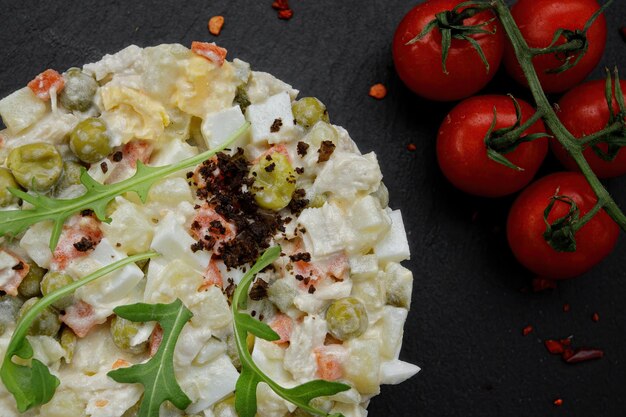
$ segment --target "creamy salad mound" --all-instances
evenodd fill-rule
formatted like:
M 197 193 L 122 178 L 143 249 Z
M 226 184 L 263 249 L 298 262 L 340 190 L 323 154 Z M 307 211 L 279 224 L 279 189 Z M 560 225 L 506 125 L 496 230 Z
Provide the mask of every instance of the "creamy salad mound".
M 49 247 L 54 223 L 44 218 L 16 236 L 0 237 L 0 352 L 3 356 L 20 319 L 41 298 L 118 260 L 152 250 L 161 256 L 128 265 L 77 289 L 38 315 L 26 336 L 36 358 L 61 381 L 50 401 L 20 414 L 13 395 L 0 383 L 0 416 L 135 417 L 144 393 L 142 385 L 117 382 L 107 375 L 109 371 L 148 361 L 158 351 L 164 332 L 156 322 L 134 322 L 114 314 L 114 308 L 137 303 L 166 304 L 180 299 L 193 315 L 178 337 L 173 356 L 175 379 L 192 403 L 183 411 L 166 402 L 160 406 L 160 416 L 236 417 L 234 395 L 242 364 L 236 347 L 230 303 L 240 279 L 266 248 L 281 245 L 280 258 L 256 276 L 248 295 L 247 312 L 268 325 L 281 337 L 276 342 L 248 336 L 248 348 L 258 369 L 286 388 L 317 379 L 342 382 L 351 389 L 313 401 L 317 409 L 350 417 L 366 417 L 368 401 L 379 393 L 381 384 L 398 384 L 418 372 L 419 367 L 399 360 L 404 324 L 411 301 L 412 273 L 399 263 L 409 258 L 409 248 L 400 211 L 388 208 L 388 195 L 375 153 L 362 154 L 343 128 L 331 124 L 325 106 L 314 97 L 297 98 L 298 91 L 267 73 L 253 71 L 243 60 L 226 61 L 226 50 L 213 44 L 194 42 L 191 50 L 176 43 L 143 48 L 132 45 L 95 63 L 61 73 L 48 69 L 23 88 L 0 100 L 0 115 L 7 129 L 0 131 L 0 224 L 7 221 L 7 211 L 33 208 L 8 191 L 8 187 L 59 199 L 77 198 L 87 191 L 80 177 L 83 169 L 99 184 L 115 184 L 134 176 L 139 162 L 152 167 L 167 166 L 219 146 L 249 121 L 250 127 L 222 152 L 193 167 L 157 180 L 144 202 L 132 191 L 116 196 L 105 210 L 110 222 L 103 222 L 89 209 L 73 214 L 64 222 L 57 245 Z M 261 383 L 257 392 L 258 417 L 276 417 L 309 415 Z

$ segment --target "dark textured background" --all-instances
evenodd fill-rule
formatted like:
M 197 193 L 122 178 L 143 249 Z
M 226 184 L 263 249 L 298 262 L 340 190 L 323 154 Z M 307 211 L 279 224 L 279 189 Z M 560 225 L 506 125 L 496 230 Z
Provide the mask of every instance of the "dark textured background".
M 84 1 L 42 2 L 1 0 L 0 51 L 0 97 L 20 88 L 46 67 L 60 70 L 90 62 L 133 43 L 143 46 L 175 41 L 187 45 L 193 40 L 215 40 L 229 50 L 229 57 L 248 60 L 256 70 L 267 71 L 299 88 L 302 96 L 315 95 L 328 105 L 332 122 L 346 127 L 364 152 L 375 150 L 391 193 L 391 206 L 402 210 L 414 257 L 408 264 L 415 276 L 413 305 L 406 328 L 402 357 L 424 368 L 418 375 L 398 387 L 383 387 L 383 394 L 373 400 L 369 410 L 372 417 L 523 416 L 596 416 L 617 417 L 626 415 L 626 285 L 626 240 L 622 237 L 612 256 L 585 276 L 561 284 L 557 290 L 539 294 L 521 292 L 532 276 L 517 265 L 507 247 L 503 228 L 510 199 L 495 201 L 469 197 L 453 189 L 443 178 L 436 164 L 434 143 L 438 125 L 452 105 L 431 103 L 413 96 L 402 85 L 393 71 L 390 43 L 396 25 L 416 2 L 395 0 L 291 1 L 296 16 L 290 21 L 280 21 L 270 6 L 273 0 L 239 1 Z M 575 345 L 605 348 L 605 359 L 573 366 L 547 354 L 541 340 L 574 335 Z M 626 74 L 626 47 L 617 30 L 626 23 L 626 2 L 617 0 L 608 13 L 609 41 L 601 66 L 618 64 Z M 525 94 L 501 72 L 487 90 Z M 211 37 L 206 27 L 209 16 L 223 14 L 227 20 L 220 38 Z M 382 81 L 390 88 L 387 98 L 379 102 L 366 96 L 370 85 Z M 626 179 L 612 180 L 608 186 L 622 206 L 626 208 Z M 536 331 L 523 338 L 522 328 L 531 323 Z M 556 397 L 563 397 L 564 405 L 559 408 L 551 404 Z M 405 150 L 408 142 L 418 145 L 415 153 Z M 569 314 L 561 311 L 565 301 L 572 305 Z M 601 316 L 597 324 L 590 319 L 595 311 Z M 599 68 L 591 77 L 602 77 Z

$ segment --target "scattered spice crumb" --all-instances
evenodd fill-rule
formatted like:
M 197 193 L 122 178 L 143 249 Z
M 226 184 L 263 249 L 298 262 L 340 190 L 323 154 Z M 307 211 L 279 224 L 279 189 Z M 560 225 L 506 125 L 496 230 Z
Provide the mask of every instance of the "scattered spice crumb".
M 533 331 L 533 326 L 529 325 L 525 327 L 524 327 L 522 331 L 523 336 L 527 336 L 529 334 Z
M 108 171 L 108 164 L 106 162 L 102 162 L 100 165 L 100 166 L 102 173 L 106 174 Z
M 208 23 L 208 27 L 209 31 L 212 35 L 217 36 L 219 35 L 222 29 L 225 20 L 223 16 L 214 16 L 209 19 Z
M 563 358 L 568 364 L 582 362 L 595 359 L 601 359 L 604 355 L 603 350 L 597 349 L 578 349 L 571 354 L 567 353 L 567 359 L 563 354 Z
M 539 292 L 548 289 L 555 289 L 557 285 L 555 280 L 551 280 L 546 278 L 534 278 L 532 281 L 532 288 L 534 292 Z
M 546 348 L 549 352 L 550 353 L 554 355 L 558 355 L 562 354 L 565 350 L 565 349 L 561 341 L 548 339 L 544 341 L 544 344 Z
M 555 399 L 553 403 L 554 403 L 554 405 L 559 407 L 563 405 L 563 399 L 559 398 L 557 399 Z
M 569 312 L 571 309 L 571 307 L 569 303 L 565 303 L 563 306 L 563 311 L 565 312 Z
M 413 143 L 409 143 L 411 144 L 408 144 L 406 148 L 407 148 L 408 151 L 412 152 L 416 150 L 417 148 L 415 144 Z
M 592 316 L 592 321 L 594 322 L 598 322 L 600 318 L 598 313 L 596 312 L 594 312 Z
M 369 96 L 379 100 L 383 99 L 387 94 L 387 90 L 385 86 L 381 83 L 378 83 L 371 86 L 369 92 Z
M 280 19 L 285 20 L 288 20 L 292 18 L 293 16 L 293 10 L 289 9 L 285 9 L 287 10 L 280 10 L 278 13 L 279 20 Z

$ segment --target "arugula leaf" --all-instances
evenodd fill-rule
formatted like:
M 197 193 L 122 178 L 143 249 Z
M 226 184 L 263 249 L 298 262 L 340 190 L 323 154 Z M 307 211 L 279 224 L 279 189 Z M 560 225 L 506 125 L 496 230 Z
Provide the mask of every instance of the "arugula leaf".
M 116 381 L 122 383 L 141 383 L 144 387 L 144 394 L 139 411 L 138 417 L 158 416 L 161 404 L 167 400 L 171 401 L 178 409 L 186 409 L 192 402 L 178 384 L 175 377 L 173 358 L 176 342 L 184 326 L 193 315 L 184 305 L 181 300 L 177 300 L 169 304 L 150 304 L 140 303 L 118 307 L 113 310 L 120 317 L 136 322 L 158 321 L 163 331 L 163 339 L 156 354 L 147 362 L 111 371 L 107 375 Z
M 223 150 L 248 129 L 250 122 L 246 122 L 238 129 L 224 142 L 217 147 L 181 161 L 170 165 L 159 167 L 147 166 L 137 160 L 137 171 L 132 177 L 117 183 L 103 185 L 92 179 L 84 169 L 81 175 L 80 180 L 87 190 L 83 195 L 70 199 L 55 199 L 42 195 L 33 195 L 14 188 L 8 188 L 11 193 L 34 206 L 30 209 L 3 211 L 0 221 L 0 236 L 15 236 L 24 231 L 31 225 L 46 220 L 52 220 L 54 224 L 50 242 L 50 250 L 54 251 L 62 231 L 63 225 L 67 218 L 80 211 L 91 209 L 101 221 L 109 222 L 106 213 L 106 208 L 110 201 L 116 197 L 127 192 L 134 192 L 145 202 L 151 187 L 156 181 L 176 172 L 196 165 Z
M 26 336 L 31 325 L 41 311 L 81 287 L 101 277 L 133 262 L 144 260 L 158 255 L 155 251 L 131 256 L 110 264 L 81 279 L 50 293 L 42 298 L 30 308 L 18 323 L 9 343 L 0 370 L 0 378 L 7 389 L 14 396 L 19 411 L 23 412 L 35 406 L 47 403 L 52 397 L 59 384 L 58 378 L 50 373 L 49 369 L 41 362 L 33 358 L 33 350 Z M 20 365 L 13 361 L 14 355 L 24 361 L 30 361 L 30 366 Z
M 255 417 L 257 409 L 257 401 L 256 390 L 259 383 L 264 382 L 279 396 L 297 406 L 303 410 L 315 415 L 334 417 L 344 417 L 338 413 L 331 416 L 324 412 L 309 405 L 312 399 L 322 396 L 329 396 L 350 389 L 350 385 L 322 380 L 314 380 L 289 389 L 278 384 L 260 370 L 253 360 L 247 348 L 247 337 L 249 333 L 268 341 L 280 340 L 280 336 L 268 325 L 253 318 L 249 314 L 240 311 L 246 308 L 249 288 L 256 274 L 275 261 L 282 251 L 279 245 L 266 250 L 253 266 L 249 269 L 240 282 L 233 296 L 232 307 L 236 345 L 242 365 L 242 370 L 236 384 L 235 408 L 240 417 Z

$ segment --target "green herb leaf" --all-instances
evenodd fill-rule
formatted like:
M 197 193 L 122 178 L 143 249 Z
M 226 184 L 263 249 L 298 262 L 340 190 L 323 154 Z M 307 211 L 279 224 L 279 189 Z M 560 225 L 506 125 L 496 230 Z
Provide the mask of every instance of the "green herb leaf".
M 7 348 L 0 370 L 0 378 L 7 389 L 15 398 L 18 410 L 23 412 L 35 406 L 47 403 L 52 397 L 59 384 L 58 378 L 50 373 L 47 367 L 41 362 L 33 358 L 33 352 L 32 347 L 26 338 L 29 328 L 38 315 L 49 306 L 73 292 L 78 288 L 131 263 L 157 256 L 156 251 L 132 256 L 110 264 L 81 279 L 50 293 L 42 298 L 30 308 L 18 323 Z M 13 361 L 14 356 L 24 361 L 30 361 L 30 366 L 18 364 Z
M 297 406 L 301 409 L 315 415 L 330 416 L 325 412 L 308 405 L 312 399 L 322 396 L 330 396 L 350 389 L 350 385 L 322 380 L 314 380 L 292 388 L 285 388 L 278 384 L 260 370 L 253 360 L 247 348 L 247 338 L 248 332 L 262 339 L 270 341 L 278 340 L 279 336 L 266 324 L 253 318 L 249 314 L 239 311 L 246 308 L 249 288 L 256 274 L 271 264 L 279 257 L 281 249 L 278 245 L 266 250 L 253 266 L 243 277 L 233 295 L 232 308 L 234 320 L 234 331 L 237 348 L 242 365 L 242 370 L 236 385 L 235 409 L 240 417 L 255 417 L 257 409 L 257 403 L 256 390 L 259 383 L 264 382 L 279 396 Z M 342 417 L 341 414 L 334 414 L 329 417 Z
M 50 242 L 50 248 L 53 252 L 60 237 L 63 225 L 67 218 L 74 214 L 87 209 L 92 209 L 100 221 L 110 221 L 106 216 L 106 207 L 114 198 L 127 192 L 135 192 L 144 203 L 152 185 L 157 181 L 180 170 L 192 167 L 223 150 L 247 130 L 250 122 L 246 122 L 225 141 L 217 147 L 181 161 L 170 165 L 159 167 L 153 167 L 147 166 L 138 161 L 136 173 L 132 177 L 117 183 L 103 185 L 92 179 L 84 169 L 81 175 L 81 181 L 87 190 L 83 195 L 70 199 L 55 199 L 42 195 L 32 195 L 14 188 L 8 188 L 11 193 L 34 206 L 30 209 L 4 211 L 0 220 L 0 236 L 15 236 L 24 231 L 31 225 L 46 220 L 52 220 L 54 224 Z
M 157 321 L 163 330 L 163 339 L 156 354 L 147 362 L 126 368 L 120 368 L 106 374 L 116 381 L 122 383 L 141 383 L 144 387 L 144 394 L 139 411 L 138 417 L 157 416 L 162 403 L 168 400 L 180 409 L 184 409 L 192 403 L 189 397 L 182 391 L 175 378 L 173 358 L 176 342 L 184 326 L 193 315 L 184 305 L 181 300 L 178 299 L 171 304 L 152 304 L 139 303 L 115 308 L 114 312 L 121 317 L 136 322 Z

